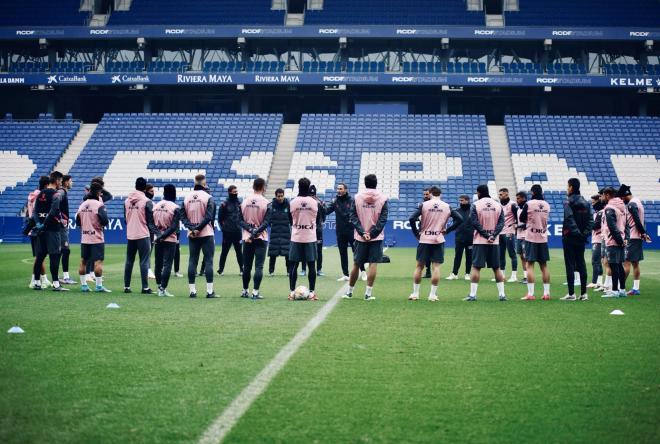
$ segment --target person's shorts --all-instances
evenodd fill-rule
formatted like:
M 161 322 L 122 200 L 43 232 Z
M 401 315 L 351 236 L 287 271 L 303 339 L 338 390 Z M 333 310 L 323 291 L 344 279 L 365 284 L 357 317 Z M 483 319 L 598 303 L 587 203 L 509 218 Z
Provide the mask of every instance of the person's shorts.
M 67 227 L 63 227 L 60 232 L 61 249 L 68 249 L 69 247 L 69 228 Z
M 377 263 L 381 261 L 383 254 L 383 240 L 367 242 L 357 241 L 356 239 L 354 250 L 354 262 L 361 266 L 367 263 Z
M 524 251 L 525 239 L 520 239 L 516 238 L 516 253 L 519 255 L 524 255 Z
M 434 244 L 419 243 L 417 249 L 416 259 L 418 262 L 425 263 L 429 261 L 433 263 L 444 263 L 444 250 L 445 244 L 444 243 Z
M 643 251 L 643 243 L 642 239 L 630 239 L 627 246 L 625 250 L 625 260 L 628 262 L 638 262 L 644 260 Z
M 289 248 L 289 252 L 288 256 L 290 261 L 300 263 L 315 262 L 317 259 L 317 246 L 316 242 L 301 243 L 297 242 L 291 242 Z
M 38 237 L 38 250 L 43 254 L 45 253 L 50 255 L 55 254 L 61 254 L 61 237 L 59 231 L 43 231 Z
M 486 267 L 494 269 L 500 267 L 499 258 L 499 245 L 489 244 L 473 244 L 472 253 L 472 265 L 476 268 L 484 268 Z
M 624 247 L 620 246 L 608 246 L 606 250 L 607 263 L 612 264 L 623 263 L 625 258 L 625 254 Z
M 525 260 L 529 262 L 548 262 L 550 259 L 548 244 L 546 243 L 525 242 Z
M 105 243 L 100 243 L 98 244 L 81 244 L 81 257 L 87 264 L 92 263 L 92 264 L 98 261 L 104 261 L 104 251 Z

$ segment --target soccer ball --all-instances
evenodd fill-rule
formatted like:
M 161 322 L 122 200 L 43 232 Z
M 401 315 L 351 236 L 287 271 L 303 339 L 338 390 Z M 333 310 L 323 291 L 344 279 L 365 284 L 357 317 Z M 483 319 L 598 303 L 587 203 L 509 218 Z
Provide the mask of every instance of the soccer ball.
M 303 286 L 298 286 L 294 291 L 294 299 L 297 300 L 307 300 L 309 297 L 311 292 L 310 291 L 307 287 Z

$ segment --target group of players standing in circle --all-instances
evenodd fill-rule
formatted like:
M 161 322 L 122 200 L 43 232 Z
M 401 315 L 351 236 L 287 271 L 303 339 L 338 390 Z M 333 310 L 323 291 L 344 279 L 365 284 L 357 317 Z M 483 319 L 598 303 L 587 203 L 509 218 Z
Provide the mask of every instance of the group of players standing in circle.
M 206 298 L 217 298 L 214 288 L 214 222 L 217 218 L 223 237 L 218 273 L 223 275 L 229 250 L 234 247 L 243 282 L 242 298 L 264 299 L 260 292 L 265 258 L 269 256 L 269 274 L 273 275 L 277 257 L 284 256 L 289 280 L 289 299 L 317 300 L 316 279 L 322 272 L 322 227 L 326 216 L 334 212 L 342 272 L 339 281 L 349 281 L 343 298 L 350 299 L 360 275 L 366 282 L 364 300 L 374 300 L 373 288 L 379 263 L 383 261 L 384 228 L 388 218 L 388 198 L 377 189 L 378 177 L 371 174 L 364 177 L 364 190 L 352 197 L 344 183 L 337 186 L 337 197 L 324 204 L 316 195 L 316 189 L 306 177 L 298 181 L 298 195 L 289 201 L 284 196 L 284 190 L 278 189 L 272 202 L 265 198 L 266 182 L 261 177 L 254 180 L 252 193 L 241 201 L 235 186 L 229 186 L 227 199 L 217 206 L 202 174 L 196 176 L 193 190 L 186 195 L 181 207 L 176 204 L 176 187 L 171 184 L 165 185 L 161 201 L 153 202 L 153 188 L 141 176 L 124 202 L 127 244 L 124 278 L 124 293 L 131 293 L 131 277 L 135 260 L 139 255 L 142 294 L 153 294 L 149 287 L 150 259 L 152 247 L 155 255 L 155 277 L 159 296 L 173 296 L 168 289 L 173 264 L 178 263 L 181 225 L 187 230 L 190 253 L 188 267 L 189 297 L 197 298 L 196 278 L 200 257 L 206 282 Z M 444 261 L 445 235 L 456 231 L 455 258 L 449 280 L 457 279 L 463 253 L 466 258 L 466 280 L 470 280 L 470 292 L 464 301 L 476 301 L 481 269 L 487 267 L 493 269 L 499 300 L 506 301 L 505 284 L 506 255 L 510 256 L 512 272 L 507 282 L 517 282 L 517 265 L 519 256 L 527 291 L 522 300 L 535 300 L 535 263 L 539 264 L 543 285 L 543 300 L 550 300 L 548 224 L 551 207 L 544 199 L 542 187 L 537 184 L 531 187 L 529 200 L 526 192 L 519 191 L 512 203 L 507 189 L 499 189 L 499 200 L 491 199 L 487 185 L 478 185 L 474 204 L 466 194 L 459 197 L 459 207 L 454 209 L 441 199 L 441 188 L 434 186 L 425 190 L 424 200 L 409 218 L 413 233 L 418 240 L 411 301 L 419 300 L 422 275 L 425 266 L 432 281 L 428 301 L 438 301 L 440 266 Z M 639 262 L 643 259 L 642 242 L 651 240 L 644 229 L 644 209 L 640 200 L 633 197 L 629 186 L 605 188 L 588 203 L 580 194 L 580 181 L 574 177 L 567 183 L 567 197 L 564 203 L 562 241 L 569 293 L 562 300 L 588 300 L 587 286 L 604 292 L 603 297 L 620 297 L 639 294 Z M 68 239 L 69 213 L 68 192 L 74 183 L 71 177 L 55 172 L 40 180 L 40 188 L 29 194 L 24 234 L 30 234 L 35 258 L 30 287 L 39 290 L 51 284 L 55 291 L 67 291 L 61 284 L 75 284 L 68 274 L 69 243 Z M 81 234 L 80 284 L 83 292 L 92 291 L 88 285 L 89 274 L 93 272 L 96 292 L 111 292 L 103 284 L 104 228 L 109 222 L 104 203 L 113 197 L 105 190 L 103 179 L 97 176 L 86 188 L 87 192 L 75 215 Z M 591 236 L 593 280 L 588 286 L 584 251 Z M 309 289 L 297 286 L 299 264 L 308 278 Z M 625 282 L 632 265 L 634 276 L 633 290 L 626 292 Z M 50 260 L 51 283 L 47 280 L 43 264 L 47 255 Z M 353 250 L 353 266 L 349 273 L 348 246 Z M 58 276 L 60 259 L 65 272 L 61 283 Z M 575 293 L 576 281 L 580 286 L 579 294 Z

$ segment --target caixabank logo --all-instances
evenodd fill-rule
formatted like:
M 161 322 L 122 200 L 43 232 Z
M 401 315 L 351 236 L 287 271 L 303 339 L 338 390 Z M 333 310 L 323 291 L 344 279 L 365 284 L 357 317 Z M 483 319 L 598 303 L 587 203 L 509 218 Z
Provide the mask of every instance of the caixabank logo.
M 78 83 L 82 84 L 88 82 L 87 76 L 83 75 L 65 75 L 61 74 L 59 75 L 49 75 L 47 79 L 47 84 L 78 84 Z
M 113 75 L 111 78 L 111 84 L 121 84 L 123 83 L 128 84 L 137 84 L 150 83 L 150 79 L 148 75 L 135 75 L 121 74 L 119 75 Z

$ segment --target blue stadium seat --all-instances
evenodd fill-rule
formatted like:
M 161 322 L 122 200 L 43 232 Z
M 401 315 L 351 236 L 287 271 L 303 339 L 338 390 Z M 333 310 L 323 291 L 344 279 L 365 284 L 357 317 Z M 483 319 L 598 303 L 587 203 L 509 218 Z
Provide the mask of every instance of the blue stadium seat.
M 24 121 L 0 120 L 0 156 L 3 160 L 4 167 L 0 173 L 3 183 L 15 183 L 16 185 L 0 190 L 0 216 L 17 216 L 26 203 L 27 194 L 37 188 L 39 176 L 50 172 L 79 129 L 79 123 L 71 120 L 59 121 L 54 120 L 52 115 L 45 113 L 39 121 Z
M 437 183 L 443 187 L 443 198 L 455 206 L 459 195 L 465 193 L 472 194 L 477 184 L 494 180 L 484 116 L 398 115 L 346 115 L 304 114 L 302 119 L 293 163 L 299 162 L 338 162 L 336 167 L 328 166 L 331 175 L 335 175 L 335 182 L 345 181 L 353 194 L 359 189 L 363 153 L 383 153 L 389 156 L 408 156 L 411 161 L 406 161 L 404 167 L 408 166 L 416 172 L 424 161 L 414 153 L 443 153 L 452 160 L 447 165 L 460 158 L 461 170 L 453 169 L 446 180 L 431 179 L 419 182 L 401 181 L 399 188 L 399 197 L 391 201 L 390 217 L 394 219 L 407 218 L 419 202 L 422 188 Z M 382 189 L 390 189 L 393 185 L 392 178 L 399 166 L 382 161 L 371 166 L 378 173 Z M 327 176 L 319 173 L 319 184 L 324 184 L 329 188 L 318 191 L 321 199 L 329 199 L 334 193 L 334 183 L 329 184 Z M 319 164 L 314 170 L 323 169 Z M 312 161 L 307 156 L 314 156 Z
M 315 25 L 366 24 L 427 25 L 445 24 L 484 25 L 484 18 L 483 11 L 467 11 L 464 0 L 418 0 L 414 2 L 392 1 L 385 3 L 381 0 L 362 0 L 358 2 L 351 0 L 334 0 L 325 2 L 322 10 L 307 10 L 305 14 L 305 24 Z
M 586 175 L 583 181 L 583 194 L 588 194 L 586 180 L 592 183 L 592 192 L 605 186 L 618 186 L 622 180 L 633 183 L 633 192 L 641 196 L 648 195 L 647 209 L 660 216 L 660 203 L 657 192 L 659 171 L 658 141 L 660 137 L 660 118 L 645 117 L 569 116 L 506 116 L 505 120 L 514 167 L 516 167 L 516 156 L 522 156 L 522 164 L 532 164 L 535 156 L 556 156 L 556 160 L 547 157 L 543 158 L 544 167 L 556 172 L 552 164 L 565 158 L 566 166 Z M 554 208 L 561 208 L 565 197 L 563 180 L 550 186 L 561 191 L 547 192 L 546 197 Z M 527 177 L 529 183 L 521 183 L 525 178 L 516 174 L 519 188 L 527 189 L 538 177 L 533 174 Z M 551 214 L 555 221 L 561 219 L 561 211 L 557 210 Z M 617 165 L 613 163 L 611 156 L 622 156 Z M 635 191 L 634 183 L 645 184 L 638 186 Z
M 638 0 L 632 5 L 628 0 L 609 0 L 605 3 L 601 0 L 555 0 L 551 2 L 544 0 L 527 0 L 520 2 L 519 11 L 505 11 L 505 21 L 508 26 L 587 26 L 591 27 L 600 26 L 646 26 L 657 27 L 660 14 L 660 3 L 655 0 Z
M 136 156 L 146 153 L 161 153 L 149 162 L 150 168 L 162 169 L 166 172 L 148 178 L 157 188 L 171 182 L 180 187 L 192 187 L 193 172 L 187 179 L 167 178 L 167 171 L 183 168 L 204 171 L 217 201 L 227 195 L 223 185 L 217 182 L 222 179 L 249 181 L 244 175 L 232 170 L 232 162 L 252 153 L 270 153 L 274 153 L 282 121 L 282 114 L 190 114 L 186 113 L 164 114 L 132 114 L 105 114 L 92 137 L 72 168 L 71 173 L 76 179 L 76 186 L 71 195 L 72 201 L 79 201 L 83 192 L 82 187 L 98 174 L 106 177 L 106 187 L 117 197 L 107 204 L 109 213 L 113 217 L 121 216 L 126 190 L 131 188 L 135 178 L 124 177 L 119 170 L 119 177 L 113 178 L 109 168 L 119 153 L 128 152 L 128 162 L 134 163 Z M 264 172 L 260 174 L 266 175 L 270 167 L 270 162 Z M 204 153 L 211 153 L 203 159 Z M 267 160 L 257 159 L 257 163 Z M 183 192 L 178 195 L 183 199 Z M 248 189 L 243 185 L 242 191 Z
M 157 25 L 172 24 L 172 17 L 175 17 L 176 25 L 203 24 L 225 24 L 284 25 L 284 10 L 270 10 L 270 3 L 262 0 L 137 0 L 132 3 L 129 11 L 115 11 L 110 15 L 109 25 L 137 25 L 141 24 L 150 25 Z M 79 5 L 79 0 L 75 7 L 77 12 Z

